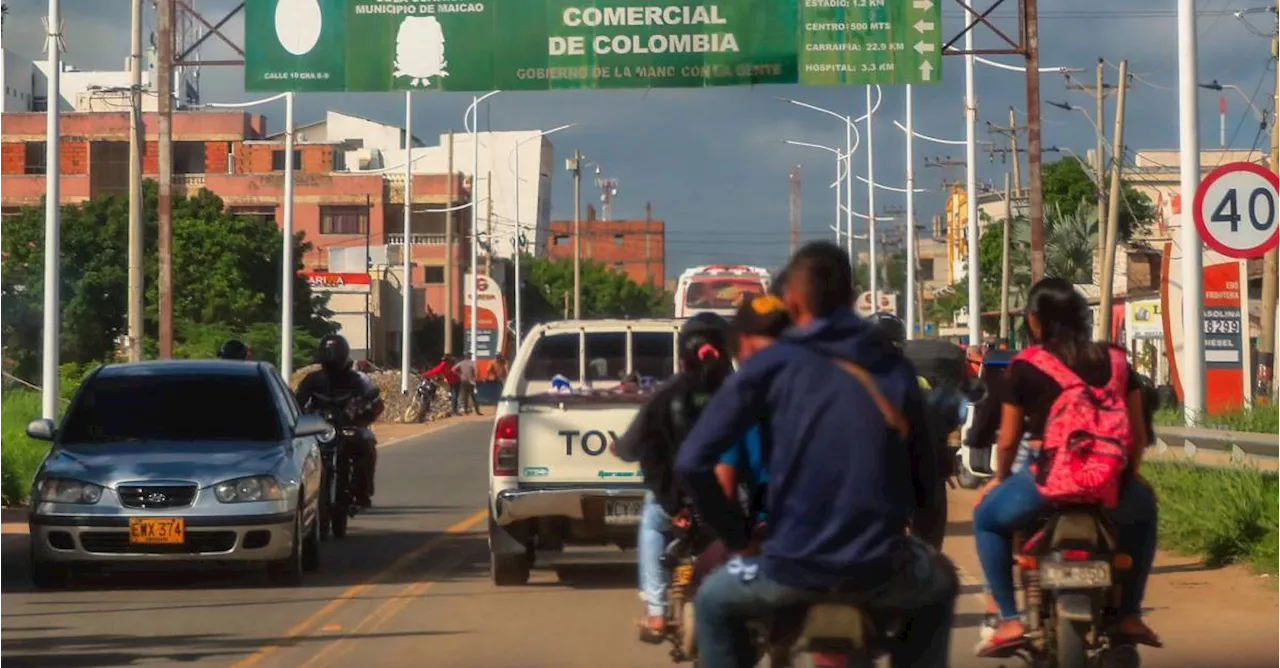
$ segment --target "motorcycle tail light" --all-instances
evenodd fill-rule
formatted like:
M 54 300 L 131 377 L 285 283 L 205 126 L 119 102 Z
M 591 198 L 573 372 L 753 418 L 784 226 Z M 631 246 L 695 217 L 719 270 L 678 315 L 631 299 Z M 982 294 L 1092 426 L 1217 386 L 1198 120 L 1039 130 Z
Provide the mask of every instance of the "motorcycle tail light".
M 1038 565 L 1036 557 L 1029 555 L 1019 555 L 1015 558 L 1015 562 L 1018 568 L 1025 571 L 1033 571 L 1037 569 Z
M 1089 560 L 1091 555 L 1087 550 L 1073 549 L 1068 549 L 1058 552 L 1064 561 L 1084 561 Z
M 1116 554 L 1113 558 L 1113 566 L 1118 570 L 1129 570 L 1133 565 L 1133 560 L 1131 556 L 1126 554 Z
M 848 658 L 844 653 L 830 652 L 821 652 L 815 651 L 810 653 L 810 658 L 813 666 L 820 668 L 846 668 L 849 664 Z
M 492 446 L 492 470 L 495 477 L 517 475 L 518 463 L 518 448 L 519 416 L 515 414 L 499 416 L 496 421 Z

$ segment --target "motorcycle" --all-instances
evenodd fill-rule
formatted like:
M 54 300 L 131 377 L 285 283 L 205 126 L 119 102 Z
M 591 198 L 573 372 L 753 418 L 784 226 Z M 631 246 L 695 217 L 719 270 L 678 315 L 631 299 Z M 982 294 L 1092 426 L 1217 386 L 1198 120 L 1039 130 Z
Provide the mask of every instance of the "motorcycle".
M 420 378 L 409 404 L 406 408 L 403 418 L 404 423 L 421 423 L 428 414 L 433 400 L 437 393 L 437 386 L 433 380 L 426 378 Z
M 351 452 L 351 447 L 363 447 L 361 428 L 354 423 L 353 418 L 358 412 L 358 398 L 354 396 L 332 397 L 317 395 L 316 400 L 319 405 L 313 409 L 331 426 L 330 430 L 318 437 L 322 458 L 322 485 L 325 492 L 321 497 L 320 512 L 321 537 L 344 538 L 347 532 L 348 519 L 356 515 L 359 509 L 353 493 L 355 468 Z
M 1117 576 L 1133 566 L 1132 556 L 1118 552 L 1115 528 L 1100 507 L 1064 505 L 1049 510 L 1026 532 L 1015 536 L 1015 544 L 1020 548 L 1015 556 L 1015 566 L 1026 600 L 1025 622 L 1029 644 L 1011 652 L 1034 667 L 1081 668 L 1096 666 L 1107 668 L 1136 668 L 1140 663 L 1135 645 L 1108 632 L 1113 626 L 1121 589 Z
M 691 512 L 684 516 L 673 520 L 670 540 L 662 557 L 662 566 L 667 574 L 668 587 L 666 613 L 666 639 L 673 645 L 670 654 L 673 661 L 677 663 L 695 661 L 695 639 L 694 596 L 696 592 L 694 580 L 696 560 L 713 540 L 708 532 L 702 529 L 695 514 Z

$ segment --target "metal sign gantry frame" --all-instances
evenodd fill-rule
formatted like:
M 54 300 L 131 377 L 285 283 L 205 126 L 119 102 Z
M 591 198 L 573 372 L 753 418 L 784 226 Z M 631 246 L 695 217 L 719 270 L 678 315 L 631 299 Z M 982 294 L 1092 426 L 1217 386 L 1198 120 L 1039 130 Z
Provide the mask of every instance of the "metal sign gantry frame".
M 992 12 L 1004 4 L 1007 0 L 995 0 L 985 9 L 979 10 L 964 0 L 955 0 L 968 18 L 964 27 L 957 35 L 944 43 L 942 55 L 1021 55 L 1025 61 L 1027 122 L 1028 190 L 1028 211 L 1030 226 L 1030 241 L 1031 277 L 1033 282 L 1044 276 L 1044 233 L 1042 181 L 1042 150 L 1038 23 L 1037 0 L 1017 0 L 1018 37 L 1016 41 L 988 20 Z M 984 25 L 1008 46 L 1000 48 L 966 50 L 954 45 L 979 24 Z
M 173 67 L 243 66 L 244 50 L 222 32 L 222 28 L 245 8 L 245 2 L 240 2 L 217 22 L 211 22 L 194 9 L 188 0 L 155 0 L 157 19 L 158 60 L 157 65 L 158 114 L 157 141 L 158 175 L 158 280 L 159 358 L 172 358 L 174 347 L 173 308 L 172 220 L 172 116 L 174 104 L 173 85 Z M 175 14 L 178 8 L 207 28 L 207 32 L 190 45 L 183 44 L 181 53 L 175 53 L 176 47 L 174 24 Z M 238 60 L 187 60 L 208 38 L 215 35 L 242 57 Z

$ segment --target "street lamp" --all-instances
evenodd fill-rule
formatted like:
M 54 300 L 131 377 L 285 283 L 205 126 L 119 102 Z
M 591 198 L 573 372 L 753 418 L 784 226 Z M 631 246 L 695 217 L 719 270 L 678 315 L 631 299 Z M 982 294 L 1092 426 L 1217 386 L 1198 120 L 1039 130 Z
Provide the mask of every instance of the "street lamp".
M 470 336 L 469 354 L 474 363 L 478 357 L 478 257 L 477 210 L 473 207 L 471 215 L 470 278 L 468 288 L 471 303 L 469 328 Z M 464 126 L 472 136 L 473 146 L 473 161 L 471 202 L 476 202 L 476 192 L 478 188 L 479 153 L 478 134 L 478 105 L 503 91 L 494 90 L 474 98 L 464 115 Z
M 522 300 L 521 275 L 522 233 L 520 219 L 519 185 L 522 180 L 519 175 L 518 150 L 521 144 L 536 139 L 540 140 L 549 135 L 571 128 L 577 125 L 572 123 L 559 126 L 522 139 L 515 143 L 509 156 L 508 165 L 515 178 L 514 193 L 515 217 L 515 232 L 513 242 L 514 249 L 515 283 L 514 289 L 515 331 L 515 349 L 518 353 L 521 342 L 522 332 Z
M 293 328 L 294 280 L 296 276 L 294 268 L 294 213 L 293 209 L 295 172 L 294 155 L 295 128 L 294 113 L 294 92 L 285 92 L 264 99 L 242 103 L 211 103 L 205 106 L 216 108 L 247 108 L 273 102 L 283 98 L 286 104 L 285 152 L 282 235 L 282 293 L 281 297 L 280 334 L 280 374 L 287 380 L 293 376 Z

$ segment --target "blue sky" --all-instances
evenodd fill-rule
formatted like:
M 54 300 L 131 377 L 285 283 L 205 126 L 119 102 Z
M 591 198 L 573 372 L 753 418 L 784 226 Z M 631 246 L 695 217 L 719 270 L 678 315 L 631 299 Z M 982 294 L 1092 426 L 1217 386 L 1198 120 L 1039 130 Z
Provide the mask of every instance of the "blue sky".
M 802 238 L 831 238 L 827 228 L 834 216 L 834 194 L 826 187 L 834 177 L 833 157 L 825 152 L 785 146 L 784 138 L 843 147 L 844 129 L 837 120 L 780 102 L 776 97 L 789 97 L 859 116 L 864 110 L 864 88 L 765 86 L 753 88 L 505 93 L 490 99 L 480 118 L 494 130 L 544 128 L 575 122 L 579 125 L 555 136 L 558 166 L 576 147 L 619 182 L 614 217 L 642 217 L 645 203 L 652 202 L 655 216 L 667 222 L 667 274 L 674 275 L 688 265 L 721 261 L 744 261 L 774 266 L 787 252 L 788 170 L 797 163 L 803 166 Z M 1084 68 L 1077 80 L 1091 82 L 1097 57 L 1116 65 L 1126 57 L 1140 80 L 1129 96 L 1125 142 L 1130 150 L 1177 148 L 1175 3 L 1170 0 L 1041 0 L 1042 65 Z M 1271 109 L 1277 81 L 1267 42 L 1230 14 L 1236 10 L 1267 6 L 1266 0 L 1199 0 L 1199 79 L 1236 84 L 1262 109 Z M 86 70 L 123 62 L 128 50 L 129 3 L 122 0 L 62 0 L 69 63 Z M 949 139 L 963 139 L 963 58 L 946 57 L 940 84 L 916 87 L 916 131 Z M 904 89 L 886 86 L 875 129 L 876 181 L 901 187 L 905 178 L 905 137 L 891 122 L 902 117 Z M 978 65 L 976 78 L 980 139 L 988 139 L 984 121 L 1007 125 L 1009 106 L 1026 109 L 1022 75 Z M 403 101 L 399 94 L 307 94 L 299 103 L 299 123 L 317 119 L 326 107 L 394 123 L 403 123 Z M 435 93 L 415 97 L 414 130 L 423 139 L 458 128 L 471 94 Z M 5 47 L 38 58 L 42 48 L 40 17 L 48 4 L 42 0 L 7 0 L 12 15 L 5 30 Z M 1044 106 L 1044 142 L 1083 153 L 1094 146 L 1094 130 L 1083 115 Z M 1267 143 L 1243 100 L 1229 91 L 1227 133 L 1230 147 L 1265 151 Z M 244 93 L 240 67 L 210 67 L 201 76 L 205 101 L 245 101 L 259 96 Z M 937 190 L 946 173 L 923 166 L 926 158 L 963 157 L 963 148 L 916 142 L 917 186 Z M 1042 99 L 1094 108 L 1089 94 L 1065 91 L 1063 75 L 1044 74 Z M 1218 146 L 1217 93 L 1203 90 L 1200 109 L 1202 147 Z M 560 171 L 553 176 L 553 218 L 567 218 L 572 212 L 572 182 Z M 1009 166 L 979 150 L 979 179 L 1000 183 Z M 962 8 L 952 0 L 940 0 L 947 39 L 963 28 Z M 917 217 L 923 223 L 940 211 L 942 198 L 932 193 L 917 197 Z M 229 0 L 197 0 L 201 11 L 214 22 L 236 3 Z M 1015 0 L 1007 0 L 995 13 L 998 25 L 1014 34 Z M 879 191 L 876 208 L 905 205 L 904 196 Z M 1000 46 L 990 30 L 979 28 L 974 37 L 979 48 Z M 232 52 L 214 38 L 204 58 L 233 58 Z M 1275 29 L 1274 13 L 1248 17 L 1257 30 Z M 284 109 L 264 108 L 274 128 L 280 125 Z M 236 17 L 227 30 L 238 43 L 244 26 Z M 865 185 L 855 189 L 855 207 L 865 210 Z M 1005 63 L 1022 64 L 1013 56 L 992 56 Z M 865 172 L 865 154 L 854 159 L 860 173 Z M 1108 66 L 1108 80 L 1114 81 L 1116 70 Z

